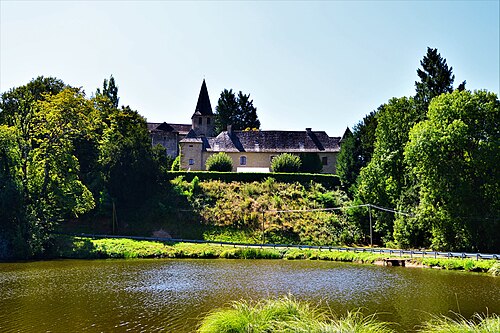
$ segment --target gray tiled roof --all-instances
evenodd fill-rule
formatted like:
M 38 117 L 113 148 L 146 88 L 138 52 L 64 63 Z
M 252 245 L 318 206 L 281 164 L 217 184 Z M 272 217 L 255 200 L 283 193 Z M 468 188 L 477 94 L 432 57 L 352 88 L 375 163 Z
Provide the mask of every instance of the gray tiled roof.
M 220 151 L 231 152 L 294 152 L 298 153 L 303 152 L 339 152 L 340 148 L 339 145 L 340 137 L 330 137 L 323 131 L 234 131 L 230 134 L 226 130 L 214 138 L 208 138 L 206 150 L 216 152 Z
M 169 132 L 177 132 L 180 134 L 187 134 L 191 129 L 192 125 L 190 124 L 170 124 L 165 122 L 163 123 L 147 123 L 147 127 L 150 132 L 162 131 Z

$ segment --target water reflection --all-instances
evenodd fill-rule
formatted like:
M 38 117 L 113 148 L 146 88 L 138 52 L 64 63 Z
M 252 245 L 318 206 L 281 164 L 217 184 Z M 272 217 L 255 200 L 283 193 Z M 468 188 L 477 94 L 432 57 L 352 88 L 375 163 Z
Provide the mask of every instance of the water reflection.
M 317 261 L 251 260 L 111 260 L 89 261 L 66 260 L 62 261 L 9 264 L 0 264 L 0 332 L 77 331 L 192 332 L 202 315 L 215 308 L 225 306 L 233 300 L 263 298 L 291 294 L 298 298 L 327 306 L 337 314 L 356 308 L 362 308 L 365 313 L 383 313 L 381 319 L 399 322 L 401 330 L 410 329 L 433 314 L 446 314 L 451 310 L 457 311 L 459 306 L 462 314 L 468 316 L 477 311 L 500 312 L 500 279 L 476 274 L 417 269 L 392 268 Z

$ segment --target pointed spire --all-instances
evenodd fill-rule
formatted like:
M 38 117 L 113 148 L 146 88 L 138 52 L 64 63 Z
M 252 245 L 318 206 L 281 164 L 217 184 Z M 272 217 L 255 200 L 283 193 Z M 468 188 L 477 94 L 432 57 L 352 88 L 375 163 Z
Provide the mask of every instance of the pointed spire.
M 213 114 L 209 97 L 207 87 L 204 79 L 203 78 L 203 82 L 201 87 L 199 96 L 195 111 L 192 117 L 197 116 L 212 116 Z

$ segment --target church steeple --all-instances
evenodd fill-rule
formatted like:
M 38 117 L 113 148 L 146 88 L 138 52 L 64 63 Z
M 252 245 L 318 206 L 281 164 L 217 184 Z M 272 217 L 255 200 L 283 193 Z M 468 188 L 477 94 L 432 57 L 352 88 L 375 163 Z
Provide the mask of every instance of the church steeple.
M 201 136 L 205 136 L 209 137 L 214 135 L 215 126 L 213 117 L 214 117 L 212 110 L 205 79 L 203 79 L 202 85 L 200 91 L 197 103 L 194 114 L 192 116 L 192 128 L 197 134 Z
M 205 79 L 203 79 L 202 85 L 200 91 L 197 104 L 193 115 L 192 118 L 196 116 L 213 116 L 213 114 L 210 101 L 206 84 Z

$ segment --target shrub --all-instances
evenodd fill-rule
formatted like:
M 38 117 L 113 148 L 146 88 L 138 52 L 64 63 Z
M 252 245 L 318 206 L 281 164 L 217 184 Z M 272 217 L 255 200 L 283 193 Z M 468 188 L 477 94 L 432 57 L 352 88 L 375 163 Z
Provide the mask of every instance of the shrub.
M 232 163 L 232 159 L 226 153 L 222 152 L 213 155 L 208 158 L 206 162 L 206 167 L 208 171 L 230 172 L 232 171 L 233 167 Z
M 311 181 L 320 184 L 326 189 L 331 189 L 341 186 L 338 175 L 328 174 L 308 174 L 296 173 L 292 174 L 288 173 L 274 173 L 274 174 L 250 172 L 239 173 L 235 172 L 218 172 L 196 171 L 175 171 L 173 172 L 169 172 L 165 175 L 166 179 L 171 181 L 180 176 L 183 176 L 185 180 L 189 182 L 196 176 L 202 181 L 218 180 L 226 183 L 235 182 L 247 183 L 256 181 L 261 182 L 267 179 L 273 179 L 266 182 L 266 187 L 271 190 L 276 187 L 276 183 L 284 183 L 288 184 L 299 183 L 305 186 L 311 184 Z
M 319 173 L 322 171 L 323 167 L 322 162 L 318 154 L 316 153 L 302 153 L 299 155 L 301 162 L 300 172 L 305 173 Z
M 288 153 L 284 153 L 279 155 L 272 160 L 271 167 L 273 172 L 292 173 L 298 173 L 301 167 L 301 161 L 299 157 Z
M 180 156 L 177 156 L 174 160 L 171 167 L 171 171 L 179 171 L 180 169 Z

